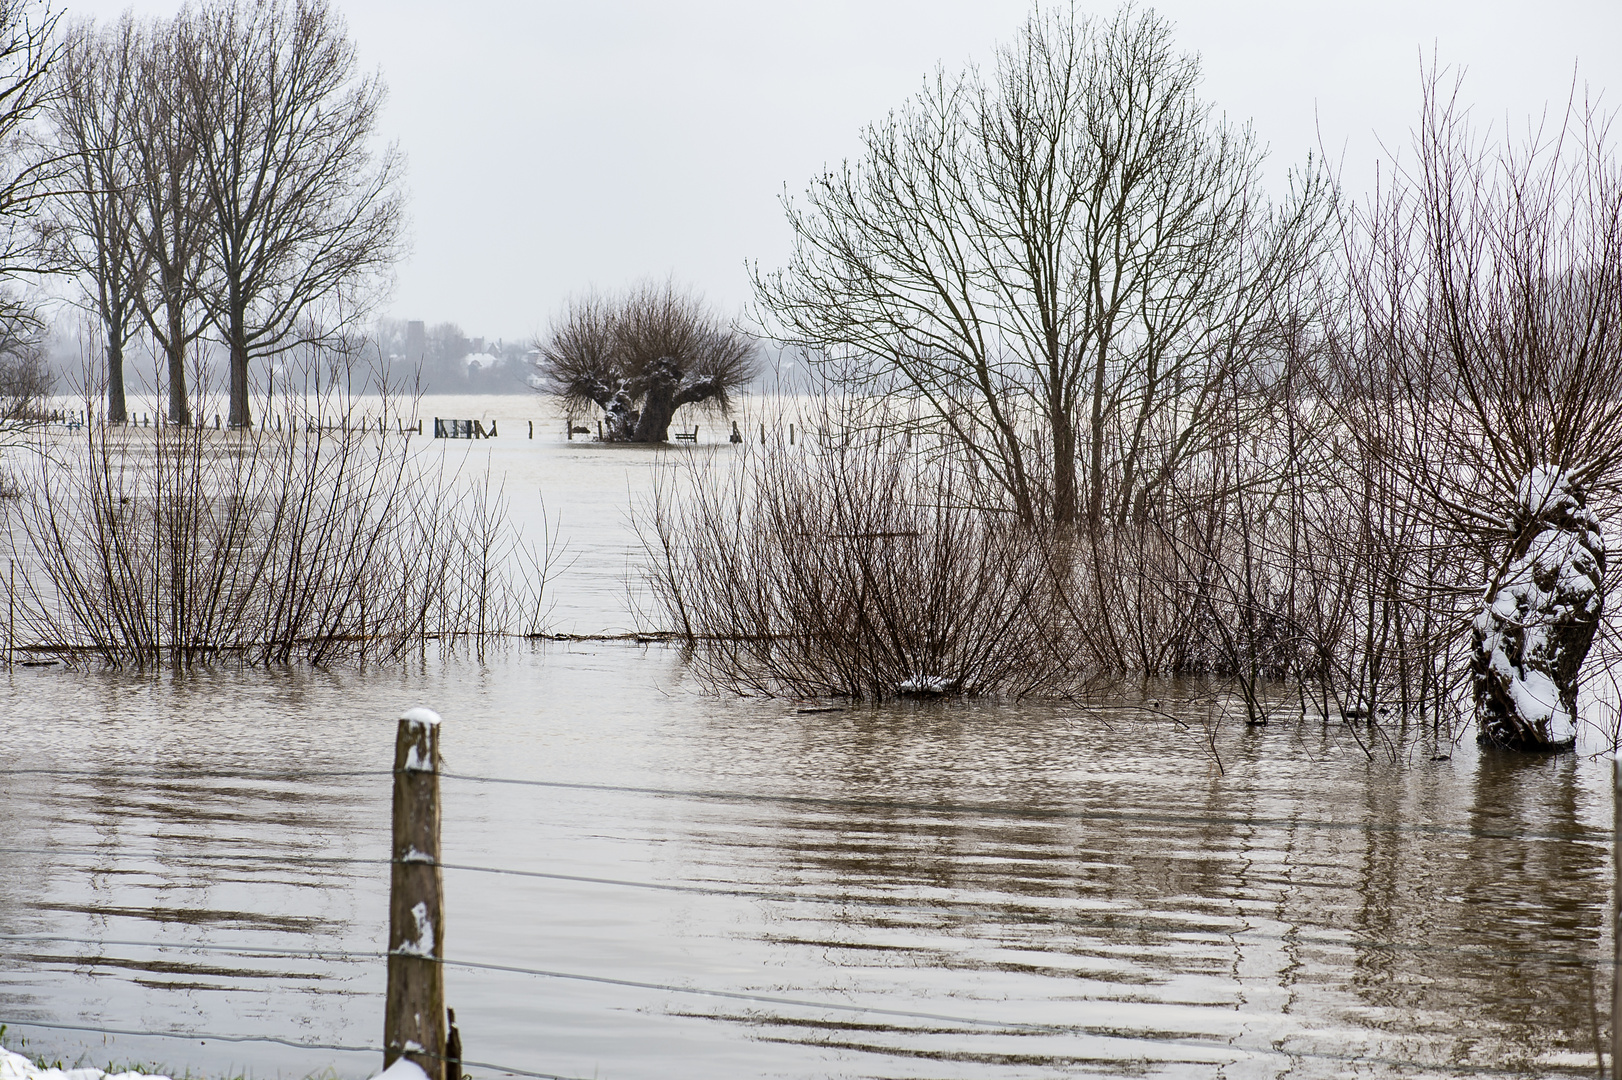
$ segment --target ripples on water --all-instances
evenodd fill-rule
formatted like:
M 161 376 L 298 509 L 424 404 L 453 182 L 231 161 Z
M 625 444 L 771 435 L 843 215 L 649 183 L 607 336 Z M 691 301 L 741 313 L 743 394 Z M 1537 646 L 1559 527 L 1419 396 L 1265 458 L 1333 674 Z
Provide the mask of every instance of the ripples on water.
M 453 966 L 446 980 L 470 1059 L 573 1077 L 1202 1077 L 1540 1075 L 1592 1072 L 1591 978 L 1608 1007 L 1609 789 L 1603 765 L 1574 755 L 1525 761 L 1454 749 L 1451 760 L 1368 763 L 1341 727 L 1312 720 L 1219 729 L 1220 771 L 1199 737 L 1122 699 L 1109 713 L 957 703 L 806 712 L 791 703 L 707 700 L 687 686 L 674 651 L 620 644 L 546 644 L 493 657 L 360 673 L 203 671 L 159 677 L 20 668 L 0 679 L 0 935 L 0 1015 L 31 1052 L 71 1062 L 148 1061 L 195 1073 L 299 1076 L 331 1066 L 345 1077 L 375 1072 L 375 1053 L 97 1033 L 38 1025 L 278 1038 L 297 1043 L 373 1047 L 381 1041 L 383 961 L 365 956 L 384 947 L 392 719 L 409 704 L 438 706 L 450 774 L 546 781 L 552 787 L 444 780 L 446 862 L 555 877 L 446 870 L 449 959 L 551 972 L 548 976 Z M 627 538 L 601 520 L 619 495 L 570 449 L 536 467 L 553 510 L 593 516 L 575 573 L 603 595 L 622 589 Z M 1159 683 L 1150 692 L 1186 722 L 1213 716 L 1209 687 Z M 509 466 L 518 493 L 538 477 Z M 575 630 L 592 605 L 570 599 Z

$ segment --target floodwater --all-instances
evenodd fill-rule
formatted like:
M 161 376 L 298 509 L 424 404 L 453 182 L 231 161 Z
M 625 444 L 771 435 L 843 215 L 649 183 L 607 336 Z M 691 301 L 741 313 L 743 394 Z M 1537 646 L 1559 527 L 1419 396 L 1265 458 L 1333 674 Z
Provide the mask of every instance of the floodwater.
M 0 1013 L 5 1045 L 67 1064 L 149 1063 L 202 1076 L 366 1076 L 380 1065 L 391 754 L 399 711 L 423 703 L 443 713 L 447 990 L 476 1077 L 510 1072 L 579 1078 L 1549 1076 L 1587 1074 L 1610 994 L 1610 789 L 1606 764 L 1578 754 L 1530 761 L 1424 745 L 1397 763 L 1366 759 L 1346 726 L 1286 716 L 1258 729 L 1224 717 L 1221 686 L 1161 682 L 1127 688 L 1104 708 L 908 702 L 876 709 L 702 696 L 687 680 L 676 649 L 626 641 L 529 641 L 478 660 L 427 658 L 403 668 L 118 674 L 21 667 L 0 677 Z M 516 519 L 558 521 L 575 562 L 555 583 L 555 628 L 574 633 L 629 630 L 636 544 L 626 510 L 670 454 L 568 443 L 535 400 L 428 401 L 439 416 L 501 417 L 497 441 L 432 448 L 504 477 Z

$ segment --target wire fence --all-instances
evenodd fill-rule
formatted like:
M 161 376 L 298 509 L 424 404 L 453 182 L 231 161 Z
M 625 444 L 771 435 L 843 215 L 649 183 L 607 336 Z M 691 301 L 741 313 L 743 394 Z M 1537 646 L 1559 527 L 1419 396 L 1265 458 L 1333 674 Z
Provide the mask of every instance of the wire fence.
M 1466 947 L 1419 941 L 1389 941 L 1293 929 L 1284 934 L 1247 925 L 1243 919 L 1121 918 L 1110 913 L 1050 902 L 1020 910 L 1017 902 L 944 899 L 939 896 L 873 896 L 792 888 L 643 880 L 440 861 L 442 871 L 573 885 L 735 899 L 772 904 L 815 904 L 952 915 L 1146 934 L 1212 937 L 1226 942 L 1273 941 L 1416 955 L 1442 955 L 1510 962 L 1569 966 L 1595 972 L 1615 968 L 1613 958 L 1549 948 Z M 774 805 L 797 810 L 886 811 L 988 820 L 1054 820 L 1224 828 L 1386 832 L 1438 837 L 1588 844 L 1609 848 L 1616 836 L 1611 828 L 1585 826 L 1550 830 L 1288 816 L 1256 816 L 1087 808 L 1010 806 L 1004 803 L 820 796 L 606 784 L 440 772 L 440 779 L 468 784 L 637 795 L 739 805 Z M 831 1014 L 858 1015 L 992 1032 L 1095 1037 L 1172 1051 L 1233 1052 L 1239 1059 L 1262 1058 L 1291 1062 L 1349 1063 L 1452 1075 L 1526 1076 L 1525 1068 L 1391 1058 L 1359 1052 L 1283 1048 L 1277 1045 L 1127 1030 L 1117 1026 L 1020 1022 L 958 1013 L 625 978 L 488 961 L 439 958 L 434 961 L 447 969 L 515 975 Z M 390 955 L 378 950 L 313 949 L 91 937 L 49 933 L 0 933 L 0 950 L 11 952 L 24 945 L 71 945 L 97 949 L 99 957 L 74 957 L 74 963 L 94 965 L 110 949 L 135 949 L 268 958 L 304 958 L 333 963 L 376 964 Z M 380 1046 L 293 1040 L 275 1036 L 122 1027 L 0 1016 L 0 1025 L 156 1039 L 273 1044 L 313 1052 L 384 1053 Z M 177 767 L 138 772 L 119 767 L 110 772 L 124 778 L 277 782 L 394 777 L 390 769 L 192 770 Z M 156 858 L 154 853 L 68 845 L 26 846 L 0 846 L 0 853 L 65 859 Z M 164 862 L 282 866 L 286 855 L 236 851 L 163 852 Z M 91 768 L 15 768 L 0 770 L 0 777 L 105 778 L 110 770 Z M 398 865 L 397 859 L 300 854 L 297 861 L 314 866 L 380 868 Z M 582 1080 L 572 1076 L 465 1058 L 462 1067 L 543 1080 Z M 936 1034 L 939 1029 L 915 1027 L 897 1033 Z M 1330 887 L 1357 888 L 1349 883 L 1327 883 Z M 1222 1065 L 1203 1056 L 1198 1064 Z
M 1420 822 L 1351 820 L 1294 815 L 1280 816 L 1200 814 L 1065 807 L 1022 807 L 994 802 L 950 802 L 850 796 L 818 796 L 608 784 L 506 777 L 490 777 L 441 771 L 441 779 L 470 783 L 633 795 L 749 805 L 772 805 L 798 809 L 875 810 L 970 816 L 981 819 L 1077 821 L 1257 828 L 1302 828 L 1349 832 L 1410 834 L 1508 840 L 1561 842 L 1586 841 L 1608 844 L 1614 840 L 1614 831 L 1606 825 L 1583 825 L 1564 830 L 1449 825 Z M 180 780 L 215 779 L 294 782 L 330 778 L 393 777 L 389 769 L 337 770 L 326 769 L 252 770 L 190 770 L 179 767 L 141 771 L 122 766 L 103 768 L 25 768 L 0 770 L 0 777 L 31 775 L 94 778 L 113 777 Z

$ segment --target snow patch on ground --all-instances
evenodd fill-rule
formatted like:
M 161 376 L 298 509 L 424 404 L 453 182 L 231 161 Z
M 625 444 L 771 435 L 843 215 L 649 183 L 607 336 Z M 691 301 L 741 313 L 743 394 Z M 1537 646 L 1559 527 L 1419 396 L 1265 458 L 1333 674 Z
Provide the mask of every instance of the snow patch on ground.
M 110 1073 L 94 1068 L 61 1069 L 53 1068 L 41 1068 L 22 1055 L 0 1048 L 0 1080 L 168 1080 L 168 1078 L 148 1074 L 132 1072 Z M 390 1080 L 416 1080 L 402 1076 Z M 418 1069 L 419 1076 L 426 1076 Z
M 131 1072 L 109 1073 L 97 1068 L 60 1069 L 39 1067 L 23 1055 L 0 1048 L 0 1080 L 168 1080 L 170 1078 L 156 1074 Z M 426 1073 L 415 1063 L 402 1057 L 373 1080 L 427 1080 Z

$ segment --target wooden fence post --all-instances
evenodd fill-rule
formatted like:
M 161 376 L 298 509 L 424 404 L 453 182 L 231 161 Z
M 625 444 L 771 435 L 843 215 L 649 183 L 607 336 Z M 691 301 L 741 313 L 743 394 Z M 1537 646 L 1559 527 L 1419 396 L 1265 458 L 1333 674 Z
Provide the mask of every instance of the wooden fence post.
M 399 721 L 394 767 L 393 832 L 384 1045 L 384 1068 L 403 1056 L 421 1067 L 430 1080 L 445 1080 L 445 1012 L 442 968 L 444 927 L 440 857 L 439 751 L 438 740 L 440 717 L 430 709 L 418 708 L 407 711 Z

